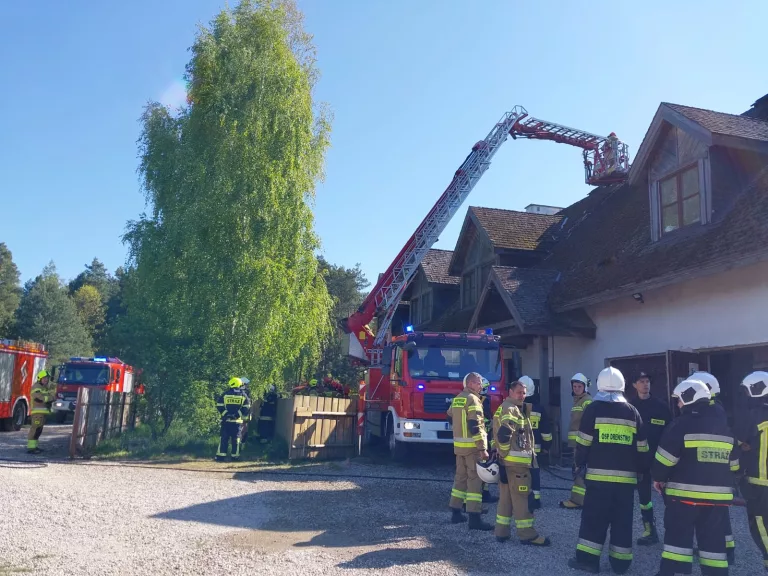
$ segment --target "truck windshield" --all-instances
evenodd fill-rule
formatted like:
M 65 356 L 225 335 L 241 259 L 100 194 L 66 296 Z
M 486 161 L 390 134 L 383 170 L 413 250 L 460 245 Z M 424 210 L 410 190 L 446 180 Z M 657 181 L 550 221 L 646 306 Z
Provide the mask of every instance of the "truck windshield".
M 104 385 L 109 384 L 109 367 L 105 365 L 73 365 L 65 365 L 64 369 L 60 372 L 58 383 L 67 384 Z
M 408 368 L 411 377 L 415 377 L 454 380 L 462 380 L 468 372 L 477 372 L 491 382 L 501 380 L 501 366 L 498 348 L 466 348 L 444 347 L 419 347 L 408 351 Z

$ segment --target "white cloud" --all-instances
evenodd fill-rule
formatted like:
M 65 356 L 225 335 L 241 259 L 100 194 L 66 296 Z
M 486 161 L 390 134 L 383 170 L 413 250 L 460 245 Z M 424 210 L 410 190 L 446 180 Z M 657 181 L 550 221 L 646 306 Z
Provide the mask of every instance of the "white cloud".
M 185 83 L 175 79 L 163 92 L 159 99 L 160 103 L 171 109 L 172 111 L 186 104 L 186 100 L 187 96 Z

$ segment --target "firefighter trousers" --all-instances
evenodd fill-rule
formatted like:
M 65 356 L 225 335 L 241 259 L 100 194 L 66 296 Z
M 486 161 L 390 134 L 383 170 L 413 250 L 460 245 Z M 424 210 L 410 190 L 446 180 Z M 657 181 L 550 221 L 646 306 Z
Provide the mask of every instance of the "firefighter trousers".
M 270 414 L 264 415 L 263 411 L 259 418 L 258 425 L 258 435 L 263 443 L 272 439 L 275 427 L 274 416 Z
M 735 540 L 733 534 L 730 517 L 730 506 L 719 507 L 725 531 L 725 539 L 726 551 L 729 565 L 733 565 L 735 558 Z
M 522 541 L 538 538 L 538 534 L 534 528 L 534 517 L 529 508 L 528 499 L 531 488 L 531 478 L 530 469 L 524 467 L 504 466 L 504 470 L 499 487 L 500 496 L 497 511 L 495 527 L 495 536 L 501 538 L 509 538 L 511 534 L 511 522 L 514 517 L 517 536 Z
M 642 477 L 638 479 L 637 490 L 642 520 L 644 524 L 654 524 L 654 515 L 652 497 L 652 479 L 650 469 L 642 471 Z
M 660 571 L 661 576 L 671 576 L 675 574 L 691 574 L 693 561 L 693 548 L 694 534 L 698 545 L 699 560 L 702 576 L 720 576 L 729 574 L 725 542 L 726 529 L 722 512 L 723 506 L 685 504 L 678 499 L 667 498 L 664 517 L 665 534 Z
M 589 481 L 585 484 L 587 489 L 583 506 L 576 557 L 579 562 L 586 565 L 598 567 L 606 538 L 607 531 L 610 527 L 609 560 L 614 573 L 623 573 L 630 567 L 632 560 L 632 531 L 635 484 L 595 481 Z
M 478 477 L 476 467 L 478 459 L 478 454 L 474 453 L 467 455 L 456 455 L 456 470 L 454 483 L 449 504 L 450 508 L 460 510 L 465 503 L 467 513 L 482 513 L 482 480 Z
M 221 427 L 220 443 L 216 455 L 217 459 L 226 457 L 230 442 L 232 446 L 232 450 L 231 454 L 233 459 L 239 459 L 240 455 L 240 451 L 242 430 L 242 422 L 222 422 Z
M 38 442 L 43 430 L 45 422 L 45 414 L 41 413 L 31 414 L 31 426 L 28 435 L 27 450 L 34 450 L 38 449 Z
M 749 527 L 751 535 L 762 555 L 765 568 L 768 570 L 768 486 L 760 486 L 748 483 L 745 478 L 741 485 L 741 491 L 745 498 L 746 503 Z
M 570 501 L 580 506 L 583 506 L 586 492 L 586 487 L 585 480 L 583 476 L 578 476 L 574 481 L 571 491 L 570 498 L 569 496 Z

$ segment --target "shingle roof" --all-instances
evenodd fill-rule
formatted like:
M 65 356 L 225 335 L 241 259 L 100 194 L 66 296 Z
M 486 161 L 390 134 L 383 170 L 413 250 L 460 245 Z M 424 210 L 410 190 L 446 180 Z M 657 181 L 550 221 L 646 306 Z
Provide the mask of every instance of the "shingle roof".
M 422 266 L 427 280 L 430 283 L 449 285 L 458 285 L 460 281 L 460 277 L 449 274 L 449 267 L 453 253 L 453 251 L 436 249 L 430 249 L 425 256 L 422 262 Z
M 490 208 L 470 207 L 471 212 L 488 235 L 495 248 L 526 250 L 537 250 L 553 238 L 554 233 L 563 217 L 559 215 L 548 215 Z
M 460 310 L 460 302 L 456 301 L 450 306 L 438 317 L 418 327 L 419 331 L 459 332 L 465 332 L 467 331 L 474 312 L 473 308 Z
M 730 114 L 692 107 L 668 103 L 662 103 L 670 108 L 715 134 L 764 141 L 768 141 L 768 121 L 757 118 Z

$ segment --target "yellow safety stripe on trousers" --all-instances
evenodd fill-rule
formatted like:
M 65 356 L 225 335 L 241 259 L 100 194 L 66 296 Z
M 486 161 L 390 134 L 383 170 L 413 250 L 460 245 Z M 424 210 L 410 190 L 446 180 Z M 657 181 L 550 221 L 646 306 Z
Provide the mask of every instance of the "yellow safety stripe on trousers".
M 662 557 L 663 558 L 674 561 L 692 563 L 693 561 L 693 548 L 683 548 L 664 544 L 663 548 Z
M 707 566 L 719 568 L 728 568 L 727 553 L 716 553 L 699 550 L 698 554 L 699 556 L 699 562 L 701 566 Z
M 640 509 L 643 510 L 652 510 L 653 508 L 653 504 L 654 503 L 650 502 L 647 504 L 640 504 Z
M 573 485 L 571 491 L 576 494 L 584 496 L 586 493 L 586 488 L 577 485 Z
M 725 539 L 726 541 L 726 548 L 735 548 L 735 540 L 733 535 L 732 534 L 730 535 L 726 535 Z
M 541 445 L 539 444 L 535 444 L 534 449 L 535 453 L 538 454 L 541 452 Z
M 568 440 L 571 441 L 577 441 L 578 433 L 579 432 L 569 432 L 568 435 Z
M 759 478 L 763 480 L 768 480 L 768 421 L 758 424 L 758 429 L 760 433 L 759 452 Z
M 455 489 L 452 489 L 451 494 L 451 496 L 458 499 L 463 500 L 466 498 L 466 492 Z
M 618 483 L 631 484 L 637 484 L 637 476 L 635 472 L 631 472 L 619 470 L 596 469 L 588 468 L 585 478 L 587 480 Z
M 511 517 L 505 516 L 501 516 L 497 514 L 496 519 L 496 524 L 502 525 L 505 526 L 510 526 L 511 524 Z
M 670 483 L 666 484 L 666 495 L 668 496 L 692 498 L 701 500 L 722 501 L 733 501 L 733 496 L 732 491 L 730 487 L 709 486 L 678 483 Z
M 656 451 L 655 459 L 664 465 L 670 467 L 674 466 L 679 462 L 679 457 L 676 457 L 667 451 L 660 447 Z
M 619 560 L 627 560 L 632 561 L 633 557 L 632 549 L 618 546 L 610 545 L 609 550 L 609 556 Z
M 532 517 L 531 519 L 517 520 L 515 520 L 515 525 L 517 529 L 532 528 L 534 525 L 534 520 Z
M 577 544 L 577 549 L 589 554 L 600 556 L 602 552 L 603 545 L 580 538 Z
M 466 494 L 465 501 L 469 503 L 470 502 L 477 502 L 482 503 L 482 494 L 480 493 L 473 493 L 467 492 Z

